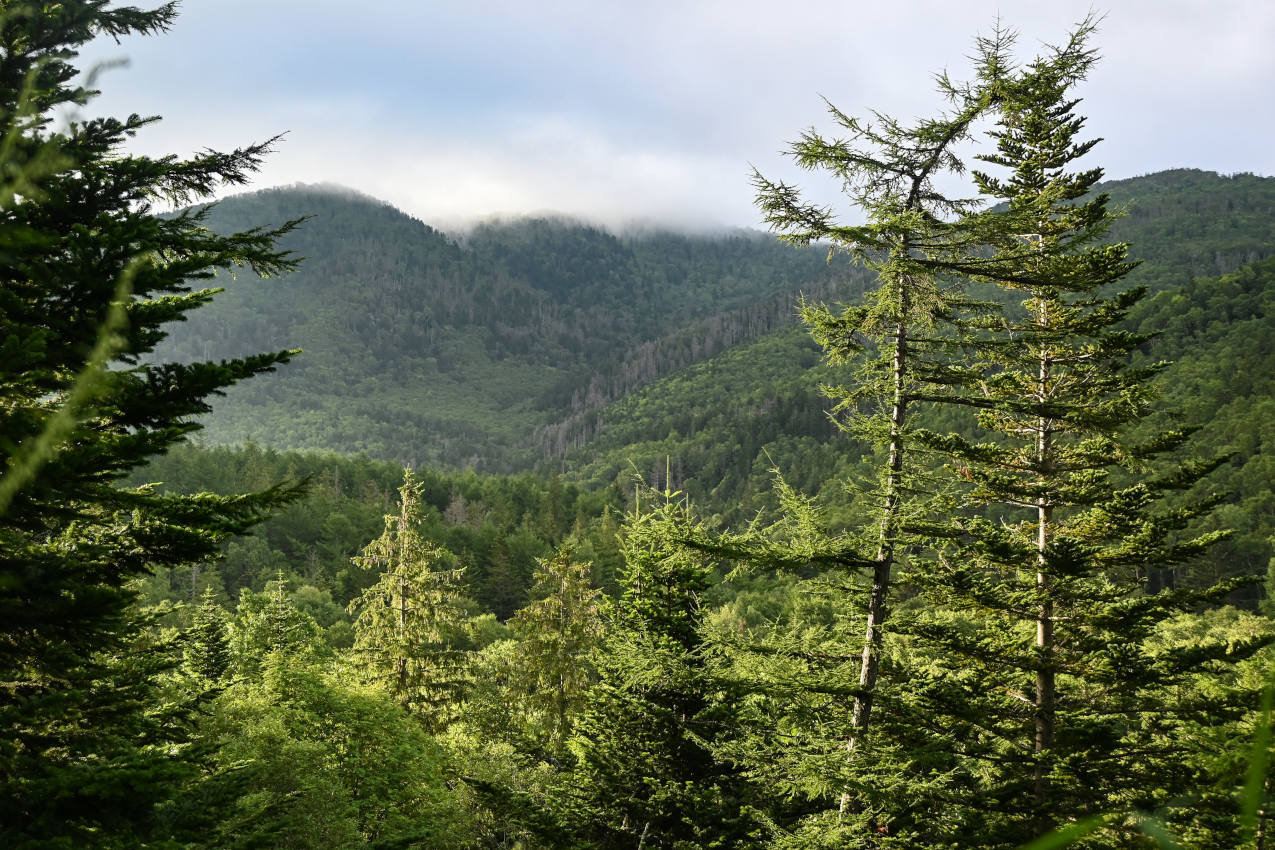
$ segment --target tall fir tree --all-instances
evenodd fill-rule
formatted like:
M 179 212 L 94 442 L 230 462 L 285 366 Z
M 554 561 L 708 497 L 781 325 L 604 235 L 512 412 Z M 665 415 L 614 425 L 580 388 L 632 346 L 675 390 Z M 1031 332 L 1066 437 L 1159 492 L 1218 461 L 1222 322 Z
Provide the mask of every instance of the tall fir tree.
M 143 846 L 161 827 L 155 816 L 159 803 L 180 792 L 191 773 L 183 714 L 157 705 L 156 675 L 176 661 L 141 644 L 143 622 L 133 611 L 131 581 L 154 570 L 211 560 L 226 537 L 244 530 L 290 495 L 280 489 L 239 497 L 173 496 L 118 485 L 121 478 L 199 427 L 193 418 L 210 410 L 208 399 L 234 383 L 288 361 L 289 351 L 215 363 L 158 364 L 146 358 L 166 333 L 164 325 L 207 302 L 217 290 L 191 286 L 240 265 L 265 276 L 289 270 L 293 262 L 273 244 L 291 226 L 220 236 L 203 227 L 206 207 L 157 218 L 156 205 L 185 205 L 208 198 L 218 187 L 243 184 L 257 168 L 270 142 L 228 152 L 205 151 L 189 159 L 132 155 L 124 142 L 158 119 L 141 117 L 80 119 L 73 116 L 96 93 L 77 84 L 76 51 L 95 37 L 160 33 L 174 23 L 175 2 L 147 10 L 94 0 L 70 0 L 61 4 L 0 4 L 0 115 L 3 121 L 4 192 L 0 194 L 0 581 L 0 843 L 6 846 Z
M 355 642 L 351 653 L 365 680 L 380 683 L 393 698 L 435 730 L 446 727 L 456 716 L 467 685 L 469 651 L 461 646 L 467 614 L 461 569 L 455 566 L 455 557 L 427 539 L 422 532 L 422 485 L 409 470 L 405 472 L 398 513 L 385 516 L 385 531 L 353 560 L 360 567 L 381 573 L 376 582 L 350 603 L 349 610 L 354 617 Z
M 966 403 L 959 389 L 969 374 L 958 355 L 970 321 L 987 307 L 970 300 L 953 273 L 979 251 L 986 233 L 973 234 L 960 224 L 981 205 L 977 198 L 953 196 L 946 187 L 966 170 L 960 153 L 993 105 L 992 95 L 1013 39 L 999 29 L 992 38 L 978 39 L 979 71 L 971 83 L 955 83 L 944 73 L 937 77 L 939 94 L 950 104 L 945 112 L 907 125 L 880 112 L 861 120 L 829 107 L 843 138 L 829 138 L 809 129 L 789 151 L 803 169 L 828 173 L 839 182 L 864 224 L 842 224 L 829 208 L 807 202 L 796 188 L 755 175 L 759 206 L 771 228 L 789 242 L 801 245 L 821 242 L 874 271 L 878 284 L 860 303 L 835 311 L 822 304 L 803 304 L 802 315 L 831 365 L 857 365 L 851 380 L 823 389 L 837 403 L 832 412 L 838 426 L 879 451 L 872 479 L 856 488 L 856 503 L 865 506 L 860 527 L 847 532 L 825 528 L 813 505 L 778 481 L 782 519 L 762 534 L 770 539 L 758 546 L 755 534 L 734 539 L 727 546 L 760 565 L 818 570 L 807 583 L 811 592 L 839 596 L 843 615 L 822 638 L 820 652 L 811 655 L 809 629 L 783 627 L 752 647 L 736 646 L 736 651 L 756 655 L 751 672 L 767 680 L 766 689 L 789 690 L 789 698 L 772 709 L 790 712 L 777 754 L 763 749 L 751 755 L 763 775 L 782 764 L 791 774 L 780 781 L 796 794 L 825 799 L 832 794 L 835 812 L 823 811 L 798 830 L 800 844 L 875 841 L 882 800 L 897 804 L 905 780 L 886 775 L 904 766 L 886 756 L 888 741 L 875 751 L 869 749 L 874 704 L 887 682 L 880 682 L 887 627 L 903 553 L 919 545 L 941 502 L 914 436 L 919 412 L 928 405 Z M 797 720 L 813 704 L 826 705 L 835 693 L 846 702 L 814 724 Z M 827 781 L 834 745 L 845 751 L 841 788 Z M 862 635 L 848 648 L 847 624 L 854 617 L 862 624 Z M 847 661 L 857 655 L 855 679 L 846 681 Z
M 946 533 L 950 542 L 916 578 L 929 605 L 912 633 L 927 647 L 931 666 L 912 680 L 919 739 L 948 783 L 941 808 L 899 818 L 894 834 L 908 846 L 1012 847 L 1084 817 L 1115 814 L 1108 826 L 1080 842 L 1092 848 L 1152 846 L 1130 813 L 1156 811 L 1201 789 L 1204 758 L 1191 750 L 1198 731 L 1234 718 L 1245 703 L 1241 690 L 1205 699 L 1185 682 L 1253 654 L 1269 637 L 1182 647 L 1152 643 L 1158 625 L 1178 612 L 1221 599 L 1241 581 L 1200 589 L 1147 594 L 1144 578 L 1155 570 L 1189 561 L 1222 535 L 1191 532 L 1192 523 L 1218 503 L 1217 495 L 1165 499 L 1188 491 L 1219 462 L 1185 459 L 1186 430 L 1136 437 L 1135 426 L 1153 412 L 1155 366 L 1131 369 L 1128 356 L 1149 338 L 1123 329 L 1122 321 L 1143 292 L 1116 287 L 1131 268 L 1127 246 L 1102 241 L 1114 216 L 1105 194 L 1093 192 L 1102 169 L 1070 170 L 1097 142 L 1079 140 L 1084 125 L 1073 92 L 1095 63 L 1092 19 L 1073 32 L 1068 42 L 997 82 L 996 152 L 980 158 L 1007 174 L 974 173 L 982 193 L 1000 205 L 963 223 L 971 232 L 984 232 L 993 250 L 967 264 L 968 272 L 1026 299 L 984 322 L 976 345 L 978 378 L 966 386 L 979 402 L 977 437 L 922 435 L 931 448 L 947 453 L 954 479 L 967 483 L 966 504 Z
M 664 503 L 630 515 L 620 533 L 625 564 L 613 622 L 598 657 L 599 683 L 590 693 L 571 744 L 578 761 L 570 814 L 563 821 L 576 823 L 579 843 L 596 848 L 745 848 L 759 845 L 760 824 L 750 810 L 757 796 L 736 767 L 715 758 L 713 742 L 730 728 L 731 705 L 722 681 L 714 673 L 703 636 L 704 596 L 712 583 L 711 559 L 686 543 L 706 538 L 704 526 L 674 493 L 657 494 Z
M 563 546 L 553 557 L 538 560 L 531 602 L 519 610 L 508 623 L 519 641 L 511 684 L 526 707 L 530 725 L 545 752 L 557 757 L 563 755 L 576 718 L 582 710 L 588 689 L 596 677 L 593 658 L 603 637 L 602 592 L 591 585 L 591 564 L 576 562 L 572 548 Z

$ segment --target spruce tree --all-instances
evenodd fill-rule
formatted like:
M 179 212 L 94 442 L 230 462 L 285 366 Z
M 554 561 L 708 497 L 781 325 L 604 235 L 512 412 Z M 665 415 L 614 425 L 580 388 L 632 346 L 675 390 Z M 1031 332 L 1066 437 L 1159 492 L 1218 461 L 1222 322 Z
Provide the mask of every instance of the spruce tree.
M 426 538 L 421 531 L 423 486 L 410 471 L 405 471 L 398 513 L 386 515 L 383 535 L 368 544 L 354 560 L 355 565 L 381 573 L 376 582 L 348 605 L 354 620 L 355 642 L 351 653 L 365 680 L 378 683 L 406 709 L 419 715 L 430 729 L 443 729 L 455 718 L 467 684 L 469 651 L 460 647 L 463 626 L 467 619 L 461 569 L 455 566 L 455 557 Z
M 1192 523 L 1219 501 L 1217 496 L 1187 493 L 1218 461 L 1194 461 L 1180 452 L 1190 434 L 1181 430 L 1144 435 L 1135 427 L 1154 411 L 1156 365 L 1131 369 L 1128 356 L 1149 338 L 1123 329 L 1122 321 L 1143 292 L 1119 289 L 1117 282 L 1133 268 L 1126 245 L 1102 241 L 1116 214 L 1096 187 L 1102 169 L 1071 170 L 1097 142 L 1080 140 L 1084 124 L 1073 91 L 1096 61 L 1088 20 L 1061 46 L 997 81 L 996 152 L 980 158 L 1005 174 L 974 172 L 982 194 L 1001 205 L 963 223 L 972 232 L 987 233 L 991 251 L 965 264 L 966 271 L 1025 300 L 983 321 L 971 396 L 981 400 L 975 436 L 924 434 L 927 444 L 948 454 L 953 479 L 966 484 L 968 508 L 958 513 L 935 560 L 917 573 L 929 614 L 912 631 L 927 647 L 931 666 L 913 679 L 919 748 L 928 748 L 947 783 L 942 806 L 899 820 L 897 834 L 912 846 L 1010 847 L 1087 816 L 1156 810 L 1199 789 L 1201 758 L 1192 752 L 1193 728 L 1217 725 L 1237 715 L 1244 694 L 1205 699 L 1183 686 L 1190 676 L 1233 663 L 1255 651 L 1266 639 L 1167 648 L 1149 643 L 1159 623 L 1178 612 L 1222 598 L 1240 582 L 1150 595 L 1144 583 L 1149 572 L 1189 561 L 1222 535 L 1191 532 Z M 1117 816 L 1107 829 L 1084 840 L 1087 847 L 1139 847 L 1134 820 Z
M 200 603 L 195 612 L 191 626 L 185 637 L 184 659 L 186 668 L 191 674 L 213 685 L 221 681 L 229 671 L 232 661 L 229 637 L 229 618 L 218 602 L 212 588 L 206 588 Z
M 823 389 L 836 403 L 833 414 L 839 427 L 879 452 L 872 479 L 855 494 L 862 511 L 860 527 L 846 531 L 825 528 L 814 507 L 780 481 L 777 488 L 784 514 L 759 546 L 753 534 L 730 542 L 736 553 L 766 567 L 818 568 L 809 591 L 839 595 L 844 618 L 824 639 L 819 661 L 809 653 L 809 632 L 777 633 L 752 650 L 760 656 L 752 671 L 770 679 L 767 688 L 789 688 L 793 722 L 814 693 L 819 704 L 839 693 L 847 703 L 814 724 L 795 724 L 781 748 L 806 754 L 804 767 L 765 751 L 752 754 L 762 773 L 783 762 L 798 771 L 783 782 L 797 793 L 825 797 L 831 746 L 839 735 L 850 766 L 837 771 L 844 783 L 836 791 L 835 836 L 823 826 L 807 826 L 833 844 L 875 836 L 881 801 L 898 802 L 899 783 L 884 776 L 898 766 L 882 750 L 865 754 L 878 693 L 887 624 L 902 553 L 920 544 L 937 506 L 925 458 L 918 458 L 913 436 L 921 408 L 940 403 L 965 403 L 959 390 L 967 372 L 957 359 L 971 317 L 984 308 L 967 297 L 952 273 L 982 247 L 960 223 L 980 206 L 977 199 L 949 196 L 940 186 L 965 172 L 959 152 L 992 106 L 991 91 L 1002 72 L 1009 36 L 998 30 L 994 37 L 977 41 L 980 63 L 975 81 L 958 85 L 943 73 L 936 80 L 949 109 L 909 125 L 878 112 L 863 120 L 829 109 L 844 138 L 829 138 L 809 129 L 788 151 L 802 168 L 833 175 L 865 223 L 844 225 L 829 209 L 805 202 L 797 188 L 755 175 L 759 205 L 770 227 L 786 241 L 801 245 L 820 242 L 874 271 L 879 285 L 859 303 L 835 311 L 822 304 L 803 304 L 802 315 L 831 365 L 857 367 L 849 381 Z M 863 635 L 848 648 L 845 622 L 859 616 Z M 845 680 L 849 654 L 858 658 L 854 681 Z M 789 670 L 776 669 L 775 658 L 789 658 Z M 801 775 L 812 768 L 821 778 Z
M 209 560 L 227 536 L 242 531 L 289 495 L 279 490 L 239 497 L 177 496 L 118 485 L 121 478 L 199 427 L 195 420 L 225 387 L 288 361 L 288 351 L 214 363 L 164 364 L 147 361 L 169 322 L 207 302 L 217 290 L 198 287 L 221 270 L 245 267 L 264 276 L 286 271 L 293 263 L 273 244 L 290 226 L 221 236 L 204 229 L 205 206 L 157 218 L 156 209 L 202 201 L 222 186 L 243 184 L 257 168 L 270 142 L 226 153 L 209 150 L 186 159 L 128 154 L 124 142 L 157 119 L 143 117 L 79 119 L 74 115 L 95 93 L 77 84 L 76 51 L 95 37 L 161 33 L 174 22 L 176 3 L 148 10 L 91 0 L 56 3 L 0 6 L 0 108 L 4 190 L 0 194 L 0 580 L 0 844 L 7 846 L 142 846 L 156 825 L 157 804 L 179 792 L 195 768 L 186 762 L 184 715 L 157 704 L 157 674 L 175 662 L 141 639 L 144 623 L 133 611 L 131 581 L 152 571 Z
M 713 672 L 702 630 L 704 595 L 712 584 L 711 559 L 685 543 L 706 538 L 703 523 L 671 493 L 663 493 L 664 504 L 630 515 L 620 533 L 625 564 L 613 622 L 598 657 L 599 682 L 589 695 L 572 743 L 578 762 L 571 812 L 563 821 L 576 823 L 582 846 L 602 848 L 744 848 L 758 845 L 760 826 L 749 811 L 757 796 L 736 768 L 715 758 L 713 742 L 732 727 L 729 692 Z
M 591 564 L 576 562 L 572 549 L 563 546 L 552 558 L 538 560 L 531 602 L 519 610 L 509 623 L 519 641 L 511 679 L 517 697 L 526 707 L 533 733 L 548 754 L 562 756 L 574 722 L 582 708 L 588 688 L 597 676 L 592 660 L 604 634 L 601 614 L 602 593 L 591 585 Z
M 259 593 L 244 589 L 241 593 L 233 621 L 229 625 L 229 643 L 236 677 L 258 678 L 268 657 L 274 655 L 311 659 L 325 650 L 321 628 L 314 618 L 297 607 L 287 589 L 287 584 L 280 571 L 276 579 L 267 582 L 264 591 Z

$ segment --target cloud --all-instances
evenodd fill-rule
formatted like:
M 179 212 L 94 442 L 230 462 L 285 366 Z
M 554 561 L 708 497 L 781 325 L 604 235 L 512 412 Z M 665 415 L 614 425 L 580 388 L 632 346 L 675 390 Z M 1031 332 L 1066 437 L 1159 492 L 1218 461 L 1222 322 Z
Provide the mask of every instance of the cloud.
M 261 184 L 336 181 L 384 198 L 427 220 L 552 210 L 612 223 L 639 217 L 684 224 L 756 225 L 747 173 L 750 162 L 772 176 L 802 180 L 822 199 L 836 200 L 835 188 L 793 170 L 780 151 L 808 125 L 829 128 L 820 94 L 853 115 L 875 108 L 906 118 L 929 114 L 939 105 L 931 74 L 944 69 L 964 77 L 975 34 L 993 26 L 1001 0 L 903 0 L 888 4 L 854 4 L 830 0 L 601 3 L 584 0 L 542 0 L 536 4 L 475 0 L 462 4 L 369 0 L 356 5 L 320 0 L 186 0 L 176 27 L 167 35 L 93 47 L 88 58 L 128 55 L 133 67 L 106 75 L 99 111 L 163 114 L 166 120 L 138 142 L 150 152 L 232 146 L 290 131 L 263 174 Z M 1082 91 L 1092 133 L 1106 138 L 1093 157 L 1115 178 L 1176 166 L 1275 173 L 1270 92 L 1275 81 L 1275 7 L 1263 0 L 1206 5 L 1184 0 L 1126 0 L 1114 3 L 1095 42 L 1105 56 Z M 1021 53 L 1029 57 L 1043 41 L 1060 40 L 1089 7 L 1064 3 L 1035 6 L 1004 21 L 1022 30 Z

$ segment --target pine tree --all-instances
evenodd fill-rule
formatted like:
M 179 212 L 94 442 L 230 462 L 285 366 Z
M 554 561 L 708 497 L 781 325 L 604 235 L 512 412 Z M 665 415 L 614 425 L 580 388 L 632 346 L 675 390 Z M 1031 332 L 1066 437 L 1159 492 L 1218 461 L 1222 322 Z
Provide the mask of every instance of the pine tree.
M 914 679 L 920 745 L 934 749 L 933 769 L 944 771 L 949 787 L 939 812 L 917 813 L 897 828 L 915 846 L 1009 847 L 1085 816 L 1155 810 L 1199 788 L 1201 759 L 1191 753 L 1192 728 L 1221 724 L 1241 709 L 1243 693 L 1214 701 L 1182 687 L 1188 677 L 1248 656 L 1268 639 L 1155 649 L 1148 641 L 1166 617 L 1221 598 L 1241 582 L 1156 594 L 1145 593 L 1143 578 L 1158 569 L 1189 561 L 1222 534 L 1192 534 L 1190 525 L 1218 502 L 1218 496 L 1177 498 L 1219 463 L 1173 457 L 1189 433 L 1175 430 L 1137 438 L 1134 427 L 1153 412 L 1155 367 L 1129 368 L 1129 354 L 1149 339 L 1122 329 L 1122 321 L 1142 293 L 1114 286 L 1132 269 L 1126 245 L 1101 241 L 1115 216 L 1104 194 L 1093 192 L 1102 169 L 1070 170 L 1097 142 L 1078 140 L 1084 124 L 1072 92 L 1096 61 L 1089 20 L 1062 46 L 997 82 L 996 152 L 981 158 L 1008 174 L 974 173 L 981 192 L 1002 205 L 965 222 L 968 229 L 989 234 L 992 252 L 967 264 L 968 271 L 1026 299 L 984 322 L 973 391 L 982 398 L 978 438 L 928 435 L 928 444 L 949 454 L 953 475 L 968 483 L 968 509 L 959 513 L 934 564 L 918 573 L 931 614 L 914 631 L 929 647 L 932 669 Z M 1086 838 L 1088 847 L 1138 847 L 1130 821 L 1117 819 L 1104 833 Z
M 712 583 L 711 559 L 685 543 L 706 538 L 704 526 L 673 493 L 663 493 L 664 505 L 630 515 L 620 534 L 625 561 L 621 595 L 598 662 L 600 682 L 590 694 L 571 745 L 579 761 L 572 818 L 580 825 L 579 839 L 592 848 L 744 848 L 758 845 L 759 826 L 748 809 L 755 795 L 737 769 L 716 759 L 712 742 L 730 728 L 730 699 L 710 667 L 702 631 L 704 595 Z
M 455 566 L 454 556 L 425 538 L 420 527 L 422 486 L 410 471 L 405 471 L 398 514 L 386 516 L 384 534 L 368 544 L 354 561 L 360 567 L 381 572 L 377 582 L 350 603 L 349 609 L 354 618 L 355 639 L 352 654 L 366 681 L 378 682 L 405 708 L 420 715 L 430 728 L 441 729 L 454 720 L 467 685 L 469 651 L 459 647 L 467 614 L 463 593 L 463 571 Z
M 539 559 L 532 594 L 535 600 L 518 611 L 509 623 L 519 641 L 512 683 L 529 710 L 545 751 L 558 756 L 562 755 L 574 722 L 582 708 L 588 688 L 597 676 L 592 661 L 603 635 L 601 612 L 602 593 L 591 585 L 591 564 L 575 562 L 571 548 L 563 547 L 552 558 Z
M 214 685 L 222 680 L 229 670 L 232 662 L 229 638 L 229 617 L 217 601 L 214 591 L 210 587 L 205 589 L 201 602 L 195 612 L 191 626 L 186 635 L 186 645 L 184 651 L 185 666 L 190 673 Z
M 325 651 L 321 627 L 310 615 L 298 609 L 287 589 L 287 583 L 280 572 L 275 580 L 267 582 L 263 592 L 242 591 L 234 618 L 229 627 L 229 643 L 235 672 L 238 677 L 257 678 L 269 656 L 273 654 L 311 660 Z
M 883 780 L 884 751 L 857 756 L 869 742 L 873 707 L 878 695 L 887 617 L 893 601 L 901 553 L 923 540 L 918 532 L 936 511 L 935 492 L 913 436 L 919 408 L 938 403 L 963 404 L 959 389 L 967 373 L 953 357 L 981 305 L 969 300 L 952 274 L 982 247 L 960 223 L 979 206 L 977 200 L 948 197 L 937 185 L 965 171 L 957 152 L 992 106 L 991 90 L 1001 74 L 1010 40 L 999 30 L 993 38 L 979 40 L 980 70 L 974 83 L 956 84 L 944 74 L 937 77 L 940 94 L 952 105 L 945 113 L 907 125 L 879 112 L 866 121 L 828 107 L 845 138 L 829 139 L 810 129 L 789 150 L 802 168 L 832 174 L 866 222 L 860 226 L 840 223 L 829 209 L 805 202 L 796 188 L 755 175 L 759 205 L 772 229 L 793 244 L 828 243 L 832 255 L 843 252 L 875 273 L 879 286 L 865 295 L 863 303 L 835 312 L 825 305 L 803 304 L 802 315 L 831 365 L 858 364 L 851 381 L 823 389 L 837 403 L 833 412 L 839 427 L 880 451 L 875 476 L 857 497 L 867 506 L 862 527 L 843 534 L 825 529 L 814 507 L 779 480 L 779 497 L 785 514 L 760 545 L 747 535 L 728 544 L 748 559 L 764 566 L 817 566 L 820 574 L 809 582 L 811 592 L 841 594 L 845 614 L 863 617 L 863 636 L 852 652 L 858 658 L 856 682 L 846 682 L 845 627 L 820 650 L 827 664 L 812 663 L 807 633 L 795 642 L 778 633 L 753 650 L 764 656 L 752 671 L 771 669 L 775 658 L 788 657 L 799 675 L 772 670 L 788 684 L 773 680 L 767 685 L 845 694 L 849 704 L 842 720 L 796 727 L 789 733 L 801 739 L 803 746 L 780 745 L 790 751 L 809 752 L 808 761 L 826 775 L 833 728 L 840 727 L 847 760 L 859 759 L 861 769 L 850 768 L 837 799 L 837 832 L 868 839 L 877 826 L 872 800 L 897 799 L 897 787 Z M 821 796 L 827 787 L 793 775 L 790 786 Z M 763 764 L 789 764 L 787 757 L 761 752 L 752 757 Z M 789 706 L 795 709 L 806 698 L 794 692 Z M 848 839 L 827 835 L 834 844 Z
M 203 228 L 206 207 L 156 218 L 156 206 L 200 202 L 222 186 L 243 184 L 257 168 L 270 142 L 226 153 L 208 151 L 187 159 L 130 155 L 123 144 L 157 118 L 74 118 L 94 92 L 74 84 L 76 51 L 95 37 L 161 33 L 174 22 L 175 2 L 150 11 L 92 0 L 0 7 L 0 120 L 3 124 L 3 189 L 0 193 L 0 600 L 0 842 L 6 846 L 142 846 L 160 802 L 178 793 L 195 767 L 185 762 L 183 713 L 156 704 L 155 680 L 173 662 L 142 641 L 143 622 L 132 610 L 131 581 L 152 571 L 210 560 L 225 538 L 248 527 L 289 495 L 279 490 L 239 497 L 173 496 L 118 486 L 121 478 L 199 427 L 194 420 L 225 387 L 288 361 L 288 351 L 217 363 L 157 364 L 146 360 L 171 321 L 207 302 L 216 291 L 191 286 L 238 265 L 264 275 L 287 271 L 293 263 L 273 245 L 289 227 L 219 236 Z

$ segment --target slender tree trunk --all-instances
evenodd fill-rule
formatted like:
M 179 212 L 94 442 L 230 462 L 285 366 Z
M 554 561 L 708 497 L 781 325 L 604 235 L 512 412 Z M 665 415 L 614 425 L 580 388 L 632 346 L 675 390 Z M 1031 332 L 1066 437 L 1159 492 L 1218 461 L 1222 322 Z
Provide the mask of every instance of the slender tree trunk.
M 879 670 L 879 661 L 882 639 L 882 625 L 888 613 L 887 604 L 895 552 L 894 543 L 904 456 L 904 429 L 907 408 L 906 375 L 908 349 L 907 328 L 902 321 L 896 325 L 894 354 L 892 368 L 893 392 L 888 464 L 885 498 L 879 529 L 878 548 L 874 561 L 873 585 L 869 596 L 866 629 L 860 669 L 859 690 L 854 699 L 851 722 L 852 732 L 847 744 L 847 752 L 852 755 L 857 745 L 869 728 Z M 849 804 L 849 794 L 843 791 L 840 807 L 841 815 L 845 814 Z
M 1041 599 L 1038 612 L 1036 645 L 1040 651 L 1041 665 L 1036 675 L 1035 726 L 1035 752 L 1037 760 L 1035 771 L 1035 794 L 1038 805 L 1048 800 L 1048 785 L 1044 755 L 1053 746 L 1056 733 L 1055 711 L 1056 691 L 1052 655 L 1054 644 L 1054 609 L 1051 594 L 1051 579 L 1044 564 L 1052 511 L 1050 506 L 1042 504 L 1038 509 L 1038 568 L 1036 586 Z
M 1055 703 L 1056 697 L 1053 658 L 1055 624 L 1051 577 L 1046 556 L 1052 530 L 1053 503 L 1048 493 L 1041 493 L 1037 499 L 1037 565 L 1036 584 L 1039 600 L 1036 643 L 1040 664 L 1036 676 L 1035 713 L 1035 745 L 1034 790 L 1038 810 L 1047 802 L 1049 795 L 1046 754 L 1053 746 L 1056 733 Z M 1038 466 L 1038 482 L 1043 485 L 1050 479 L 1052 454 L 1052 422 L 1042 413 L 1037 420 L 1036 458 Z M 1042 347 L 1039 361 L 1037 401 L 1044 405 L 1050 396 L 1051 362 L 1047 347 Z M 1049 325 L 1048 306 L 1043 301 L 1038 309 L 1038 324 L 1043 329 Z M 1038 819 L 1037 834 L 1048 831 L 1050 825 L 1047 818 Z
M 409 519 L 405 506 L 401 517 L 400 538 L 399 571 L 397 617 L 397 640 L 399 656 L 396 660 L 396 668 L 400 698 L 404 706 L 410 705 L 409 691 L 408 660 L 405 653 L 405 638 L 407 631 L 407 607 L 408 590 L 405 572 L 408 555 L 406 549 L 406 529 Z
M 407 590 L 405 578 L 400 578 L 399 585 L 399 596 L 397 610 L 397 620 L 399 656 L 396 660 L 396 669 L 398 680 L 398 687 L 404 706 L 409 703 L 408 659 L 404 656 L 404 648 L 407 620 Z
M 866 731 L 869 725 L 874 693 L 878 678 L 880 649 L 882 640 L 881 627 L 887 615 L 887 602 L 894 558 L 894 541 L 904 456 L 903 431 L 906 419 L 907 401 L 905 382 L 905 370 L 907 363 L 907 329 L 901 322 L 896 328 L 896 342 L 893 363 L 893 398 L 885 502 L 879 528 L 878 548 L 875 558 L 873 585 L 869 597 L 867 620 L 859 683 L 861 692 L 856 696 L 852 716 L 852 726 L 857 736 Z

